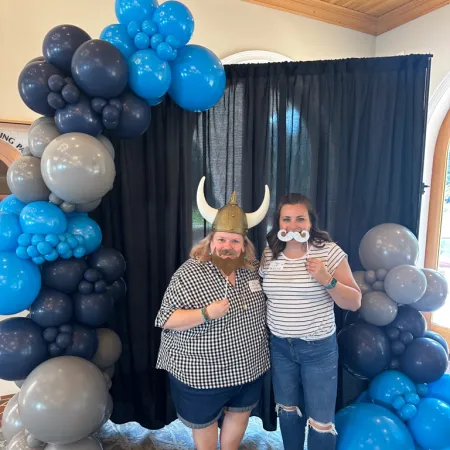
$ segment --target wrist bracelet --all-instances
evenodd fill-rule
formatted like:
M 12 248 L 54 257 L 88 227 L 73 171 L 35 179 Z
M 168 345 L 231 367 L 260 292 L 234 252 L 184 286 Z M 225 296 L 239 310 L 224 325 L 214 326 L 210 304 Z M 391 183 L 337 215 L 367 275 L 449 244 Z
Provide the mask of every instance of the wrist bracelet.
M 207 313 L 206 308 L 202 308 L 201 311 L 202 316 L 205 322 L 208 322 L 210 319 Z

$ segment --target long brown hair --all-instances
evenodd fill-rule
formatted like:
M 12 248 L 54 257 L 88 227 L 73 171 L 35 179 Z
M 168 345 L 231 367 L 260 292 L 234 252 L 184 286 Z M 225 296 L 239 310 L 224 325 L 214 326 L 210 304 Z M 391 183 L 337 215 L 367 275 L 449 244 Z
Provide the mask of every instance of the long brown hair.
M 212 258 L 210 252 L 210 244 L 215 232 L 210 232 L 205 238 L 200 241 L 192 248 L 189 256 L 202 262 L 211 261 Z M 248 238 L 249 237 L 244 237 L 244 245 L 246 257 L 245 261 L 244 268 L 254 271 L 257 267 L 254 263 L 256 260 L 256 253 L 255 248 L 253 244 Z
M 309 198 L 303 194 L 295 193 L 291 193 L 282 197 L 279 202 L 273 220 L 272 228 L 267 235 L 267 239 L 269 247 L 273 255 L 273 259 L 277 259 L 279 255 L 286 247 L 286 243 L 278 239 L 277 235 L 280 228 L 279 224 L 280 220 L 281 210 L 284 205 L 290 205 L 303 204 L 307 208 L 309 217 L 311 224 L 309 243 L 317 247 L 323 247 L 324 242 L 332 242 L 332 239 L 326 231 L 320 230 L 317 226 L 317 214 L 313 207 Z

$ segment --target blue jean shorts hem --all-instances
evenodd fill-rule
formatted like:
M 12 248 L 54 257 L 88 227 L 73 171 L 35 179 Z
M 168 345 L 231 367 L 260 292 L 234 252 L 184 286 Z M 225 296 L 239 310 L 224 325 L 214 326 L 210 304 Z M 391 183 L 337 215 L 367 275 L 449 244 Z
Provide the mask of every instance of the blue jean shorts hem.
M 217 417 L 209 422 L 204 424 L 195 424 L 188 421 L 183 418 L 178 414 L 177 415 L 178 419 L 187 427 L 191 429 L 204 429 L 217 422 L 221 416 L 223 412 L 222 410 Z

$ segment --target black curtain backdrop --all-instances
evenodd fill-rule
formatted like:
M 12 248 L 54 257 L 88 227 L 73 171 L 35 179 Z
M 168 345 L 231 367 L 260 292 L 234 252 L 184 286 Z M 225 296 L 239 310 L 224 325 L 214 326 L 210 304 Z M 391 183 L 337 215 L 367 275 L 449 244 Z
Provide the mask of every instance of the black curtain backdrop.
M 270 186 L 271 208 L 265 221 L 249 233 L 260 255 L 266 243 L 265 236 L 278 199 L 287 192 L 301 192 L 311 197 L 319 216 L 319 223 L 348 254 L 352 270 L 361 269 L 357 251 L 362 237 L 372 227 L 380 223 L 395 222 L 404 225 L 417 235 L 421 200 L 426 117 L 431 57 L 427 54 L 397 57 L 358 59 L 313 62 L 226 66 L 227 88 L 221 101 L 211 110 L 201 114 L 190 113 L 179 108 L 169 100 L 152 109 L 152 123 L 146 135 L 132 141 L 115 141 L 117 175 L 114 188 L 92 215 L 102 227 L 104 245 L 115 247 L 123 253 L 128 263 L 126 277 L 128 288 L 127 299 L 118 305 L 108 325 L 120 335 L 123 343 L 123 353 L 113 378 L 114 422 L 137 421 L 143 426 L 153 429 L 162 427 L 176 418 L 169 393 L 166 374 L 155 369 L 160 333 L 153 324 L 167 285 L 173 273 L 186 259 L 192 244 L 202 238 L 209 229 L 196 209 L 195 194 L 201 176 L 206 175 L 206 196 L 212 206 L 219 208 L 228 201 L 233 190 L 237 190 L 239 203 L 248 212 L 255 210 L 262 200 L 265 182 Z M 276 420 L 269 374 L 266 381 L 262 402 L 257 412 L 267 430 L 275 430 Z M 338 409 L 350 402 L 366 386 L 341 370 Z M 343 312 L 336 308 L 338 330 L 342 324 Z

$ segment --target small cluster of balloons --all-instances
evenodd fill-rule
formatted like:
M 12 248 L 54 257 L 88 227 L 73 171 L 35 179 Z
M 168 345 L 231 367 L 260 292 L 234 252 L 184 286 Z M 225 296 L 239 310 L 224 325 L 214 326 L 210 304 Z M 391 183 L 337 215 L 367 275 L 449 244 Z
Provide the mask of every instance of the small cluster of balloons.
M 450 435 L 448 431 L 450 424 L 450 374 L 445 374 L 437 380 L 428 384 L 417 384 L 402 372 L 394 370 L 387 370 L 376 376 L 370 383 L 368 390 L 362 393 L 354 403 L 338 412 L 336 419 L 336 426 L 338 433 L 338 450 L 374 449 L 393 450 L 447 450 L 450 446 Z

